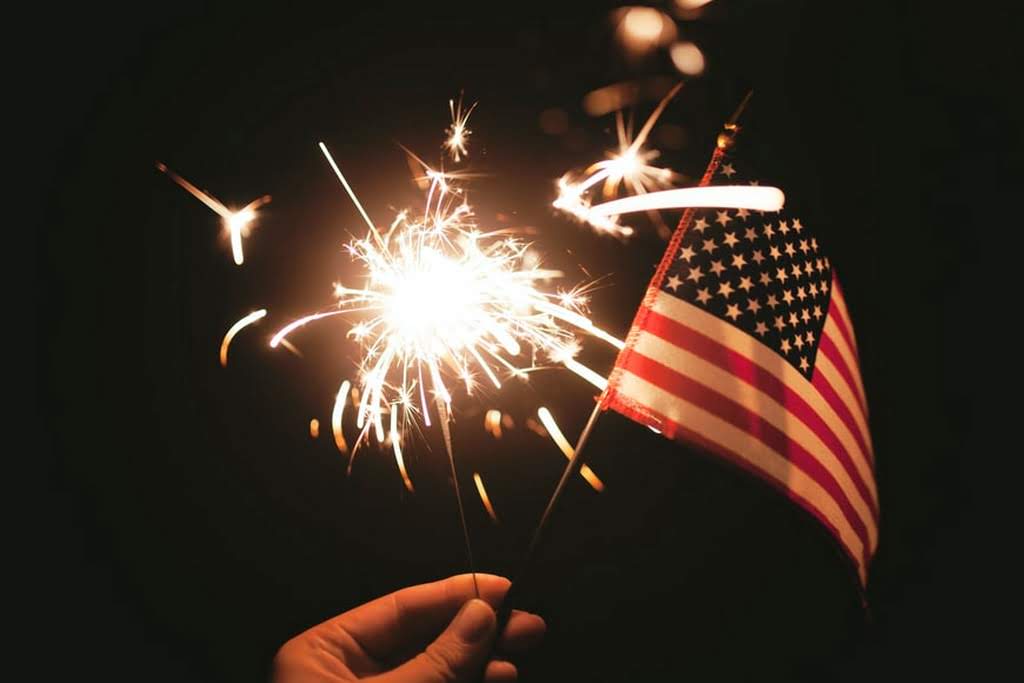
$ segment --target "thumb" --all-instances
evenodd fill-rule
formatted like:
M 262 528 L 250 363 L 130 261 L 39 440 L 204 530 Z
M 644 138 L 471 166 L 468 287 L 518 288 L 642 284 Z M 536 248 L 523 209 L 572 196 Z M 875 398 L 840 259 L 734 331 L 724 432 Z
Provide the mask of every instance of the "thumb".
M 374 679 L 380 683 L 459 683 L 473 681 L 478 679 L 490 654 L 496 628 L 496 614 L 486 602 L 475 598 L 465 604 L 445 631 L 420 654 L 399 667 Z

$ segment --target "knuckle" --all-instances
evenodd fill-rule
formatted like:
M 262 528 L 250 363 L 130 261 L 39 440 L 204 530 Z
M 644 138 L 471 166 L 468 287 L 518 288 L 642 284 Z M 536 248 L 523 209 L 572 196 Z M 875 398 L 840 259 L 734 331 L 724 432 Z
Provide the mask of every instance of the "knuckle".
M 438 673 L 444 681 L 458 681 L 459 665 L 461 660 L 459 647 L 449 639 L 444 638 L 429 645 L 421 655 L 434 671 Z

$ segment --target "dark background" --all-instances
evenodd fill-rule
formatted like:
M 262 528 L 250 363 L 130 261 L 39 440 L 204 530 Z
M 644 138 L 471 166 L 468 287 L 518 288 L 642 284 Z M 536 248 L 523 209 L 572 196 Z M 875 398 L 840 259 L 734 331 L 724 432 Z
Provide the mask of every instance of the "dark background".
M 107 680 L 259 680 L 279 644 L 308 626 L 387 591 L 467 569 L 441 445 L 433 431 L 406 452 L 417 493 L 406 495 L 389 453 L 360 455 L 350 478 L 328 435 L 331 401 L 356 352 L 328 322 L 294 337 L 306 359 L 265 348 L 266 335 L 284 320 L 329 303 L 331 282 L 356 272 L 339 248 L 361 224 L 314 145 L 324 139 L 377 220 L 419 200 L 396 140 L 435 160 L 451 95 L 477 100 L 470 168 L 487 174 L 472 186 L 479 215 L 542 228 L 538 243 L 572 281 L 607 275 L 593 297 L 594 319 L 623 335 L 663 244 L 649 228 L 625 247 L 553 215 L 553 178 L 598 157 L 614 143 L 609 118 L 590 118 L 579 105 L 585 92 L 618 80 L 674 73 L 666 55 L 627 65 L 612 40 L 607 4 L 382 3 L 271 13 L 259 7 L 64 10 L 24 20 L 30 44 L 19 58 L 37 151 L 26 170 L 49 197 L 38 213 L 37 315 L 41 462 L 47 493 L 27 509 L 29 633 L 40 678 L 100 673 Z M 665 163 L 691 176 L 700 173 L 720 125 L 749 87 L 756 90 L 745 133 L 751 151 L 817 233 L 839 271 L 857 329 L 871 412 L 883 520 L 864 613 L 844 557 L 815 522 L 756 480 L 609 414 L 598 426 L 590 462 L 609 487 L 601 496 L 574 482 L 526 605 L 544 615 L 550 627 L 544 647 L 520 663 L 523 680 L 850 680 L 977 672 L 997 647 L 973 643 L 1001 595 L 995 575 L 1000 555 L 983 538 L 979 502 L 997 477 L 986 463 L 978 377 L 996 340 L 981 304 L 999 299 L 989 255 L 1014 215 L 1000 197 L 1021 118 L 1012 94 L 1015 23 L 1007 11 L 981 5 L 939 10 L 931 5 L 715 2 L 700 20 L 680 22 L 681 33 L 705 50 L 708 71 L 688 83 L 662 120 L 683 129 L 683 144 L 665 150 Z M 454 431 L 479 569 L 511 573 L 565 461 L 553 446 L 521 426 L 538 404 L 549 405 L 570 437 L 586 420 L 591 393 L 580 380 L 554 372 L 495 397 L 462 403 Z M 153 169 L 157 158 L 235 206 L 266 192 L 274 197 L 246 245 L 246 266 L 234 267 L 215 216 Z M 270 319 L 236 338 L 227 370 L 216 363 L 220 335 L 234 320 L 257 306 L 270 309 Z M 497 442 L 483 431 L 481 410 L 495 405 L 512 414 L 519 426 Z M 482 472 L 503 523 L 491 525 L 472 491 L 471 471 Z M 550 136 L 538 126 L 540 112 L 555 106 L 568 114 L 569 132 Z M 585 360 L 607 369 L 614 355 L 590 343 Z M 311 416 L 325 425 L 316 442 L 306 432 Z

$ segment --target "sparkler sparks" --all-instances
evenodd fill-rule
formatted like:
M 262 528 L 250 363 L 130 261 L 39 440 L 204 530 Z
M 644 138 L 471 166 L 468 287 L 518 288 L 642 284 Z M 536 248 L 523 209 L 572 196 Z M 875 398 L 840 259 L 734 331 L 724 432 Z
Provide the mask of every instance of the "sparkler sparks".
M 448 136 L 443 146 L 449 153 L 456 163 L 460 162 L 463 156 L 468 156 L 467 147 L 468 139 L 473 132 L 465 126 L 477 103 L 472 104 L 464 113 L 462 96 L 460 95 L 457 105 L 454 99 L 449 100 L 452 123 L 447 130 Z
M 670 100 L 676 95 L 681 87 L 681 82 L 666 94 L 634 138 L 624 124 L 621 111 L 616 113 L 619 153 L 609 153 L 607 159 L 591 165 L 582 180 L 574 180 L 570 174 L 564 175 L 558 182 L 559 193 L 552 206 L 566 212 L 592 227 L 598 232 L 623 237 L 634 235 L 634 229 L 619 222 L 619 215 L 634 212 L 647 212 L 666 237 L 670 233 L 661 221 L 659 210 L 702 207 L 739 208 L 773 211 L 780 209 L 784 202 L 784 193 L 773 187 L 731 186 L 668 189 L 676 176 L 671 170 L 650 164 L 660 154 L 656 151 L 643 148 L 648 136 Z M 599 183 L 603 183 L 603 203 L 593 204 L 590 194 Z M 615 199 L 624 185 L 633 195 Z
M 585 299 L 580 290 L 549 292 L 541 288 L 543 282 L 562 276 L 560 272 L 523 264 L 528 245 L 504 230 L 482 233 L 464 194 L 451 175 L 427 168 L 430 181 L 422 213 L 401 212 L 385 231 L 376 228 L 322 142 L 320 147 L 371 230 L 368 235 L 347 245 L 350 256 L 366 267 L 367 279 L 362 288 L 335 284 L 337 307 L 295 320 L 281 329 L 271 340 L 272 348 L 282 343 L 290 333 L 312 321 L 335 316 L 357 317 L 347 334 L 362 346 L 363 355 L 359 375 L 360 400 L 357 410 L 358 444 L 372 432 L 380 443 L 386 439 L 382 416 L 390 412 L 392 441 L 398 461 L 401 429 L 419 417 L 429 426 L 431 399 L 443 417 L 450 409 L 455 381 L 471 396 L 484 378 L 497 390 L 503 385 L 501 375 L 523 376 L 544 361 L 559 362 L 590 381 L 600 377 L 574 360 L 580 346 L 573 330 L 593 335 L 620 348 L 623 342 L 600 330 L 585 315 Z
M 491 520 L 496 524 L 499 522 L 493 506 L 488 495 L 481 477 L 479 473 L 474 472 L 473 477 L 480 499 Z
M 643 146 L 655 124 L 669 102 L 681 89 L 683 83 L 679 83 L 670 90 L 660 102 L 634 138 L 625 124 L 621 110 L 616 113 L 616 128 L 619 148 L 617 153 L 609 153 L 607 159 L 593 164 L 586 171 L 586 177 L 575 182 L 568 173 L 558 181 L 559 194 L 553 204 L 555 208 L 565 211 L 599 231 L 623 237 L 631 236 L 634 232 L 631 227 L 621 225 L 614 216 L 596 214 L 591 210 L 590 189 L 603 182 L 603 195 L 606 199 L 615 197 L 623 184 L 636 195 L 642 195 L 654 189 L 669 187 L 676 176 L 670 169 L 655 166 L 650 163 L 661 154 L 656 150 L 643 148 Z
M 242 242 L 243 237 L 248 237 L 253 222 L 257 215 L 257 209 L 271 201 L 271 195 L 265 195 L 253 201 L 238 211 L 231 210 L 209 194 L 199 189 L 191 183 L 168 168 L 165 164 L 157 162 L 156 168 L 166 174 L 176 183 L 202 202 L 222 218 L 225 230 L 229 235 L 234 262 L 238 265 L 242 265 L 244 261 Z
M 574 449 L 558 426 L 549 410 L 545 407 L 538 408 L 538 416 L 551 438 L 563 453 L 567 459 L 571 460 L 574 453 Z M 604 484 L 600 479 L 585 463 L 580 470 L 580 474 L 595 491 L 602 492 L 604 489 Z
M 231 326 L 223 338 L 220 348 L 219 358 L 220 362 L 223 367 L 227 367 L 229 347 L 232 341 L 239 331 L 265 317 L 267 314 L 267 309 L 260 309 L 245 316 Z

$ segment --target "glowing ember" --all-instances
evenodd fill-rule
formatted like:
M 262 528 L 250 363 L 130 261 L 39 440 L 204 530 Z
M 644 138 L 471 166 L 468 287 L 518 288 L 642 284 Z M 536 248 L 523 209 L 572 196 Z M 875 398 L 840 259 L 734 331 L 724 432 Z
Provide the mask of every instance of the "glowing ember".
M 337 394 L 332 412 L 331 422 L 335 445 L 342 454 L 347 453 L 349 449 L 343 433 L 342 420 L 351 384 L 348 380 L 344 380 Z
M 482 479 L 479 473 L 474 473 L 473 478 L 481 501 L 490 518 L 494 523 L 498 523 L 498 519 L 483 483 Z
M 502 427 L 501 412 L 495 409 L 491 409 L 486 412 L 484 423 L 485 430 L 489 432 L 495 439 L 502 439 Z
M 260 309 L 245 316 L 231 326 L 223 338 L 220 348 L 219 358 L 220 362 L 223 367 L 227 367 L 229 347 L 232 341 L 239 331 L 261 319 L 267 315 L 266 309 Z
M 207 193 L 201 190 L 171 170 L 164 163 L 157 162 L 156 166 L 158 170 L 165 173 L 176 183 L 206 205 L 223 219 L 224 228 L 229 235 L 234 261 L 238 265 L 242 265 L 244 261 L 242 245 L 242 238 L 249 235 L 251 225 L 256 217 L 258 208 L 271 201 L 271 195 L 265 195 L 253 201 L 238 211 L 233 211 Z
M 311 418 L 309 425 L 309 431 L 311 439 L 317 439 L 319 436 L 319 420 L 316 418 Z
M 563 453 L 567 459 L 572 459 L 574 452 L 575 451 L 558 426 L 549 410 L 545 407 L 538 408 L 538 416 L 545 428 L 548 434 Z M 590 468 L 584 464 L 579 471 L 581 475 L 596 491 L 600 492 L 604 490 L 604 484 Z

